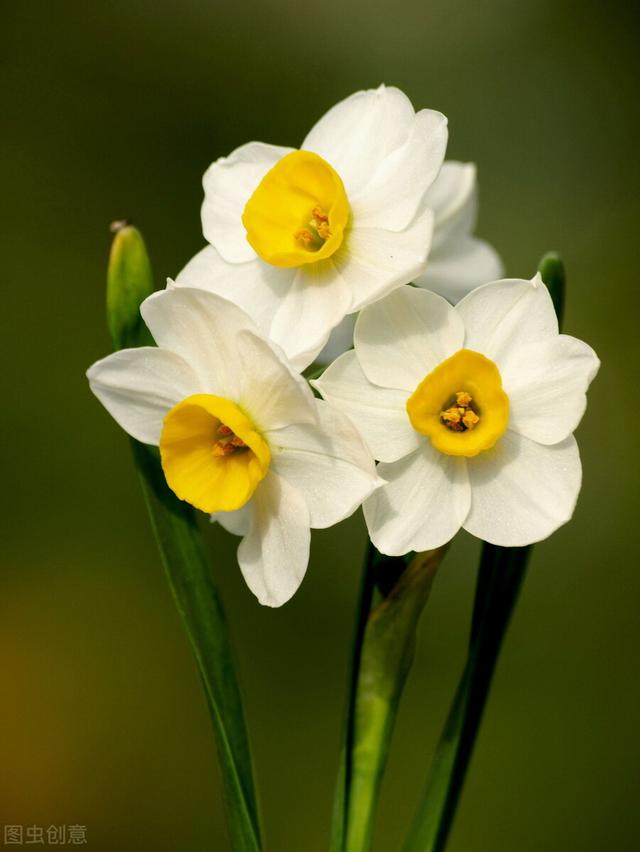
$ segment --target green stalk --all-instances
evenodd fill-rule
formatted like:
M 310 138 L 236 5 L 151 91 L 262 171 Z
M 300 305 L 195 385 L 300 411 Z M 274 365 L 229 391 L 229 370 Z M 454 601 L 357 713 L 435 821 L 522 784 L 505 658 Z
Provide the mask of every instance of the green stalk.
M 505 634 L 522 585 L 531 548 L 502 548 L 484 542 L 475 596 L 468 658 L 437 748 L 417 812 L 402 852 L 444 852 L 488 696 L 494 671 Z M 557 255 L 549 253 L 540 261 L 539 270 L 550 292 L 560 324 L 564 303 L 565 277 L 562 263 Z
M 365 566 L 362 595 L 360 601 L 348 706 L 345 742 L 334 813 L 332 852 L 365 852 L 371 848 L 376 810 L 384 771 L 401 696 L 414 656 L 418 620 L 427 600 L 438 567 L 447 547 L 405 558 L 383 558 L 370 544 Z M 380 591 L 379 600 L 374 606 L 374 590 L 376 579 Z
M 484 544 L 476 595 L 472 635 L 467 662 L 434 757 L 430 773 L 414 823 L 404 848 L 404 852 L 440 852 L 444 850 L 484 710 L 500 648 L 523 580 L 530 548 L 502 548 Z
M 169 585 L 198 666 L 215 735 L 229 832 L 233 852 L 258 852 L 262 848 L 257 800 L 243 706 L 235 671 L 227 624 L 204 550 L 194 510 L 176 497 L 166 484 L 157 450 L 132 440 L 133 451 L 152 525 Z M 115 349 L 153 343 L 139 316 L 139 304 L 154 290 L 150 265 L 141 235 L 136 229 L 124 224 L 117 227 L 110 258 L 107 293 L 107 316 Z

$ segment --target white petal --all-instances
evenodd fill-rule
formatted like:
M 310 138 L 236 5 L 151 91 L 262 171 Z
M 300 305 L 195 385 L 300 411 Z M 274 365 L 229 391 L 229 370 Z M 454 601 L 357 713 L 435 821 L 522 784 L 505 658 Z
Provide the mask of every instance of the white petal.
M 465 297 L 455 308 L 464 321 L 466 331 L 465 347 L 483 354 L 497 362 L 500 367 L 514 345 L 520 346 L 557 335 L 558 325 L 551 298 L 540 277 L 536 275 L 531 281 L 516 279 L 506 279 L 481 286 Z
M 315 152 L 329 162 L 342 178 L 350 198 L 354 197 L 369 180 L 377 168 L 389 154 L 406 143 L 415 119 L 415 113 L 410 101 L 398 88 L 383 86 L 373 90 L 359 91 L 332 107 L 315 125 L 302 143 L 302 149 Z
M 592 348 L 578 339 L 565 335 L 560 335 L 512 350 L 502 368 L 503 385 L 509 397 L 511 419 L 510 428 L 526 437 L 543 444 L 553 444 L 563 440 L 575 430 L 586 408 L 586 390 L 599 369 L 599 361 Z
M 369 227 L 400 231 L 407 227 L 423 203 L 427 191 L 438 174 L 443 162 L 448 137 L 447 120 L 441 113 L 430 110 L 422 110 L 416 116 L 407 139 L 403 145 L 388 155 L 359 193 L 348 196 L 352 206 L 354 224 L 358 227 Z
M 331 333 L 327 342 L 315 360 L 319 364 L 324 365 L 328 365 L 340 355 L 353 347 L 353 334 L 357 315 L 354 313 L 346 316 Z
M 175 284 L 179 286 L 195 287 L 221 296 L 235 303 L 251 317 L 263 333 L 268 336 L 272 321 L 283 295 L 292 284 L 296 273 L 295 269 L 286 269 L 273 266 L 256 257 L 245 263 L 227 263 L 213 246 L 207 246 L 192 258 L 178 275 Z
M 246 232 L 241 220 L 245 205 L 264 176 L 282 157 L 293 149 L 256 142 L 250 142 L 236 149 L 227 157 L 220 158 L 209 167 L 203 178 L 205 197 L 201 212 L 204 236 L 228 262 L 238 263 L 250 260 L 256 256 L 246 237 Z
M 503 265 L 497 253 L 488 243 L 471 236 L 467 236 L 448 241 L 430 253 L 425 271 L 418 277 L 413 280 L 415 284 L 437 293 L 455 304 L 475 288 L 499 278 L 503 273 Z
M 266 341 L 249 331 L 241 331 L 236 339 L 235 369 L 239 372 L 240 388 L 236 400 L 242 409 L 246 411 L 261 432 L 281 428 L 293 423 L 317 423 L 316 401 L 306 381 L 293 373 Z
M 251 515 L 250 529 L 238 548 L 238 562 L 247 584 L 263 606 L 279 607 L 292 597 L 302 581 L 308 565 L 310 545 L 309 513 L 303 496 L 285 480 L 271 471 L 260 484 L 249 504 Z
M 350 288 L 352 296 L 350 312 L 354 312 L 382 297 L 397 287 L 410 282 L 424 270 L 428 255 L 432 230 L 433 213 L 426 209 L 406 230 L 397 232 L 370 228 L 355 228 L 349 232 L 344 251 L 339 252 L 336 263 L 340 272 Z
M 345 353 L 327 368 L 320 379 L 312 383 L 327 401 L 345 413 L 357 427 L 376 459 L 387 462 L 392 462 L 409 454 L 419 446 L 420 437 L 411 426 L 406 410 L 407 391 L 381 387 L 370 383 L 362 371 L 355 352 L 351 351 Z
M 432 243 L 432 253 L 450 239 L 458 239 L 471 233 L 475 223 L 477 212 L 477 192 L 476 171 L 475 164 L 447 161 L 443 165 L 437 177 L 425 196 L 425 205 L 434 212 L 434 233 Z M 496 279 L 484 279 L 481 283 Z
M 388 483 L 376 491 L 364 504 L 364 515 L 372 542 L 380 552 L 389 555 L 401 555 L 413 550 L 418 552 L 438 547 L 449 541 L 460 528 L 469 510 L 470 492 L 466 469 L 466 460 L 441 454 L 425 441 L 420 448 L 410 455 L 390 464 L 382 463 L 378 465 L 378 473 Z
M 249 531 L 252 517 L 251 504 L 247 503 L 241 508 L 235 511 L 214 513 L 209 517 L 212 523 L 217 522 L 227 531 L 232 534 L 238 536 L 245 536 Z
M 553 446 L 544 446 L 508 430 L 494 448 L 467 461 L 472 493 L 471 510 L 463 526 L 468 532 L 490 543 L 502 546 L 524 546 L 544 539 L 572 517 L 581 483 L 581 465 L 577 444 L 572 436 Z
M 317 401 L 319 426 L 297 425 L 270 432 L 266 436 L 272 449 L 274 470 L 291 484 L 304 498 L 309 509 L 311 528 L 327 528 L 351 515 L 379 484 L 373 459 L 356 428 L 346 416 L 325 402 Z
M 350 304 L 350 290 L 331 259 L 319 263 L 306 265 L 299 268 L 292 286 L 281 297 L 281 302 L 272 324 L 269 335 L 284 351 L 294 368 L 301 371 L 313 361 L 326 343 L 331 332 L 348 312 Z
M 371 382 L 386 387 L 400 388 L 412 392 L 428 373 L 462 346 L 464 335 L 463 324 L 458 314 L 443 298 L 427 291 L 407 286 L 396 290 L 388 296 L 365 309 L 357 320 L 354 338 L 359 361 L 364 373 Z
M 162 431 L 163 418 L 172 407 L 186 397 L 201 390 L 201 386 L 194 372 L 186 362 L 176 354 L 153 347 L 142 347 L 135 349 L 121 350 L 93 364 L 87 372 L 91 389 L 107 410 L 123 429 L 133 437 L 144 443 L 157 445 Z
M 192 368 L 198 376 L 204 392 L 216 394 L 231 399 L 236 399 L 240 389 L 241 379 L 236 362 L 236 346 L 237 336 L 242 330 L 257 331 L 256 326 L 249 316 L 231 302 L 211 293 L 193 288 L 179 287 L 167 289 L 154 294 L 145 300 L 141 307 L 141 313 L 158 346 L 182 357 Z

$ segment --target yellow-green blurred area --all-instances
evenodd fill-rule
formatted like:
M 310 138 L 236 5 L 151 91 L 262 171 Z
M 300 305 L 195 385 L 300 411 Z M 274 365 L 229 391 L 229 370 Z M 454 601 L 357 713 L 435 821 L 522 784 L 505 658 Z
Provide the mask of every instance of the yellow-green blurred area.
M 579 434 L 585 481 L 574 521 L 538 546 L 509 632 L 449 846 L 451 852 L 634 852 L 640 833 L 637 799 L 639 749 L 637 496 L 638 490 L 637 285 L 631 264 L 638 247 L 638 10 L 635 3 L 543 0 L 406 0 L 293 2 L 176 0 L 3 3 L 0 118 L 2 310 L 2 568 L 0 576 L 0 824 L 85 824 L 89 849 L 104 852 L 221 852 L 228 851 L 212 735 L 196 670 L 162 573 L 125 436 L 89 392 L 83 371 L 110 349 L 104 321 L 104 282 L 111 220 L 129 216 L 144 232 L 160 287 L 203 245 L 200 228 L 201 175 L 212 160 L 253 138 L 295 147 L 326 108 L 355 90 L 384 82 L 402 87 L 417 106 L 441 109 L 450 119 L 449 157 L 478 163 L 481 194 L 479 233 L 499 247 L 511 276 L 530 277 L 542 253 L 554 248 L 563 254 L 569 277 L 565 330 L 592 343 L 603 361 Z M 270 852 L 319 852 L 326 849 L 349 649 L 365 532 L 360 515 L 337 528 L 314 535 L 311 565 L 299 594 L 279 612 L 262 609 L 244 586 L 233 560 L 236 541 L 218 529 L 205 528 L 212 563 L 228 610 L 247 707 Z M 422 623 L 417 658 L 401 712 L 378 825 L 376 852 L 398 851 L 463 662 L 478 551 L 478 543 L 462 535 L 442 568 Z

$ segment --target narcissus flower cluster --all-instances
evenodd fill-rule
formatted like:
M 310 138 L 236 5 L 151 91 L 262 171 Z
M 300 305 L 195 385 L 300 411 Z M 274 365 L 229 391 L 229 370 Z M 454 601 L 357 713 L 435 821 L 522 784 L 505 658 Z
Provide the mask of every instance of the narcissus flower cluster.
M 546 537 L 571 516 L 580 486 L 580 460 L 572 434 L 584 411 L 586 390 L 599 361 L 587 345 L 559 333 L 551 300 L 542 280 L 497 280 L 503 272 L 497 252 L 473 234 L 478 204 L 474 165 L 446 161 L 447 120 L 439 111 L 415 109 L 399 89 L 383 87 L 357 93 L 333 107 L 309 132 L 298 150 L 252 141 L 213 163 L 204 176 L 203 231 L 207 244 L 163 291 L 145 300 L 140 311 L 158 346 L 122 350 L 94 364 L 88 373 L 91 388 L 119 424 L 137 440 L 158 446 L 166 482 L 175 494 L 242 538 L 237 557 L 246 582 L 262 603 L 278 607 L 295 593 L 307 568 L 311 528 L 332 526 L 362 505 L 371 539 L 379 551 L 392 555 L 438 547 L 462 527 L 489 542 L 520 546 Z M 325 399 L 317 400 L 300 372 L 315 360 L 330 360 L 342 352 L 314 385 Z

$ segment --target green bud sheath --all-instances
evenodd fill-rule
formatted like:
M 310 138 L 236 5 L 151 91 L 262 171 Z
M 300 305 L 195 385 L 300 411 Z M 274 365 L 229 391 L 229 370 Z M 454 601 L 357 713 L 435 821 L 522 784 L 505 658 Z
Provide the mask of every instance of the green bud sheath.
M 144 345 L 153 345 L 152 337 L 143 322 L 140 313 L 140 305 L 154 290 L 153 277 L 150 263 L 143 238 L 138 229 L 125 222 L 114 222 L 111 227 L 114 236 L 108 265 L 106 306 L 108 327 L 115 350 Z
M 549 252 L 542 259 L 539 264 L 538 270 L 551 295 L 558 320 L 560 325 L 562 322 L 564 309 L 565 289 L 565 270 L 564 265 L 559 255 L 554 252 Z

